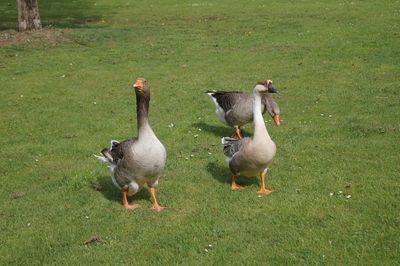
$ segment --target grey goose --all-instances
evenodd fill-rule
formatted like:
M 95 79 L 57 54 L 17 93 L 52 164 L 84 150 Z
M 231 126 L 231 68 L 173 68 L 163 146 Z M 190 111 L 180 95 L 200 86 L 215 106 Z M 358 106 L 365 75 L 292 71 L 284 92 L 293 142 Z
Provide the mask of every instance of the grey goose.
M 125 140 L 121 142 L 111 140 L 111 148 L 104 148 L 101 152 L 100 156 L 95 156 L 99 159 L 110 164 L 111 175 L 114 185 L 122 191 L 122 196 L 123 204 L 126 209 L 135 209 L 142 206 L 135 204 L 129 205 L 127 197 L 135 194 L 142 188 L 145 183 L 149 186 L 152 199 L 152 209 L 156 211 L 160 211 L 164 208 L 158 204 L 155 194 L 155 188 L 158 184 L 160 175 L 166 163 L 166 149 L 156 136 L 149 123 L 148 112 L 149 114 L 150 88 L 148 82 L 143 78 L 138 78 L 134 84 L 137 106 L 137 137 Z
M 253 98 L 252 93 L 240 91 L 206 91 L 213 101 L 216 107 L 216 113 L 219 120 L 223 123 L 235 128 L 235 136 L 240 139 L 242 137 L 240 127 L 253 121 L 253 113 L 252 106 Z M 280 117 L 279 119 L 280 111 L 279 106 L 269 93 L 275 93 L 278 91 L 273 86 L 271 80 L 265 80 L 257 83 L 257 84 L 266 86 L 268 89 L 268 93 L 263 93 L 261 100 L 262 103 L 261 108 L 263 114 L 267 111 L 273 118 L 276 125 L 280 126 Z

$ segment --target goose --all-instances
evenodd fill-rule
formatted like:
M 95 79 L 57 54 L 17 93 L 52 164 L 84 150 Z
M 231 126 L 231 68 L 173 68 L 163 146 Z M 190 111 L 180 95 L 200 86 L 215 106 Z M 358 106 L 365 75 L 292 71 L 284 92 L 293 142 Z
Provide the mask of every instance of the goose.
M 164 168 L 166 161 L 166 149 L 156 136 L 150 125 L 148 116 L 150 97 L 150 87 L 148 82 L 143 78 L 138 78 L 133 86 L 135 90 L 137 106 L 137 137 L 125 140 L 121 142 L 111 140 L 111 148 L 105 148 L 100 152 L 100 156 L 95 156 L 100 160 L 110 164 L 111 175 L 114 185 L 122 191 L 122 196 L 123 204 L 126 209 L 134 209 L 142 207 L 137 204 L 129 205 L 127 197 L 135 194 L 142 188 L 145 183 L 149 186 L 152 199 L 152 209 L 156 211 L 160 211 L 164 208 L 158 204 L 155 194 L 155 188 L 158 184 L 160 174 Z
M 216 113 L 219 120 L 223 123 L 235 128 L 235 135 L 238 139 L 242 138 L 241 130 L 240 127 L 252 121 L 253 120 L 252 101 L 252 94 L 247 92 L 233 91 L 207 91 L 206 93 L 211 97 L 216 107 Z M 262 111 L 263 115 L 267 111 L 273 118 L 276 125 L 280 126 L 280 117 L 279 119 L 280 112 L 279 107 L 275 100 L 267 92 L 262 95 Z M 269 93 L 275 93 L 278 91 L 272 85 L 272 80 L 265 80 L 257 83 L 257 84 L 266 86 Z
M 231 182 L 232 191 L 241 187 L 236 182 L 236 177 L 240 175 L 246 176 L 248 177 L 260 174 L 261 180 L 261 186 L 258 193 L 269 194 L 273 191 L 265 187 L 265 177 L 268 169 L 268 165 L 272 162 L 276 152 L 276 146 L 269 134 L 265 125 L 262 114 L 262 95 L 268 91 L 269 91 L 269 83 L 257 83 L 253 90 L 252 96 L 253 100 L 252 108 L 254 124 L 254 135 L 251 137 L 247 137 L 240 139 L 229 137 L 225 137 L 221 140 L 224 147 L 224 155 L 226 156 L 229 167 L 233 175 Z

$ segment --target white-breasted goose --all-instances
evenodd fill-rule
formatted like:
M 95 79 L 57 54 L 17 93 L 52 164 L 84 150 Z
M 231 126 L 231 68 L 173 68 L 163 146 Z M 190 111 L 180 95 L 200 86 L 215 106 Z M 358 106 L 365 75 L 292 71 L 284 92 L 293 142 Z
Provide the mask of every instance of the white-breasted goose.
M 233 175 L 231 185 L 232 189 L 236 189 L 240 187 L 236 184 L 236 177 L 240 175 L 247 176 L 252 176 L 260 174 L 261 178 L 261 185 L 259 193 L 269 194 L 273 191 L 265 188 L 265 176 L 269 165 L 272 161 L 276 152 L 276 146 L 269 135 L 262 116 L 262 95 L 268 91 L 267 85 L 258 83 L 254 88 L 252 95 L 253 101 L 252 108 L 254 119 L 254 135 L 251 137 L 247 137 L 239 139 L 228 137 L 221 138 L 224 146 L 224 153 L 229 164 L 229 167 Z
M 137 204 L 129 205 L 126 197 L 136 194 L 142 188 L 145 183 L 149 186 L 152 199 L 152 209 L 158 211 L 164 209 L 157 202 L 155 194 L 155 188 L 158 184 L 160 174 L 164 168 L 166 161 L 166 150 L 164 146 L 155 135 L 150 125 L 148 116 L 150 97 L 150 88 L 148 82 L 142 78 L 138 78 L 134 85 L 137 104 L 137 129 L 138 127 L 137 137 L 120 142 L 112 140 L 110 148 L 105 148 L 101 151 L 101 155 L 96 157 L 102 161 L 110 163 L 110 168 L 113 182 L 122 192 L 123 200 L 123 204 L 126 209 L 134 209 L 142 206 Z

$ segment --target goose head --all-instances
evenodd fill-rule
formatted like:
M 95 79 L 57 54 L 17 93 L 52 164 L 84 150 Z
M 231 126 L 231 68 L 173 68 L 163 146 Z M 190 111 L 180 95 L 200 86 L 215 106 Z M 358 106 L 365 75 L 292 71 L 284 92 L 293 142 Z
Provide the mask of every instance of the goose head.
M 261 93 L 266 92 L 273 93 L 277 93 L 278 91 L 277 89 L 273 87 L 272 82 L 272 80 L 262 80 L 264 81 L 260 81 L 255 85 L 261 85 L 265 87 L 265 90 L 259 89 L 262 91 L 260 91 Z
M 274 122 L 278 127 L 280 124 L 280 119 L 279 114 L 280 116 L 280 110 L 277 104 L 271 99 L 273 98 L 269 98 L 268 101 L 269 101 L 267 105 L 266 106 L 268 113 L 273 117 L 274 121 Z
M 255 89 L 258 93 L 262 94 L 263 93 L 277 93 L 278 91 L 277 89 L 273 87 L 272 82 L 272 80 L 263 80 L 265 81 L 260 81 L 256 84 L 256 88 Z M 273 116 L 274 122 L 278 127 L 280 124 L 280 116 L 279 118 L 280 111 L 278 107 L 275 102 L 271 101 L 270 100 L 268 105 L 267 103 L 268 112 Z
M 150 88 L 148 83 L 146 79 L 142 78 L 137 78 L 133 86 L 137 95 L 144 96 L 150 97 Z

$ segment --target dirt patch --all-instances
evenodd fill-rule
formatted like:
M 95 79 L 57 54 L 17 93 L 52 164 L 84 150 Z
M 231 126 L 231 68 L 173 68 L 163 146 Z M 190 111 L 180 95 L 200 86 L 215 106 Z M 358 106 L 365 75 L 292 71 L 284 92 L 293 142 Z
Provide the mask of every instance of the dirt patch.
M 13 198 L 11 199 L 16 199 L 24 197 L 26 194 L 25 192 L 19 191 L 17 192 L 12 193 L 11 197 Z
M 101 238 L 97 236 L 94 236 L 84 242 L 84 245 L 87 246 L 93 245 L 106 244 L 106 241 L 102 240 Z
M 14 30 L 0 31 L 0 47 L 8 46 L 33 45 L 31 46 L 46 45 L 55 46 L 62 43 L 70 43 L 73 41 L 67 37 L 66 34 L 69 30 L 51 29 L 44 29 L 37 31 L 23 32 L 19 32 Z

